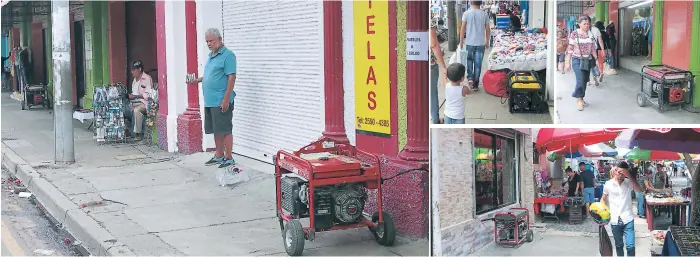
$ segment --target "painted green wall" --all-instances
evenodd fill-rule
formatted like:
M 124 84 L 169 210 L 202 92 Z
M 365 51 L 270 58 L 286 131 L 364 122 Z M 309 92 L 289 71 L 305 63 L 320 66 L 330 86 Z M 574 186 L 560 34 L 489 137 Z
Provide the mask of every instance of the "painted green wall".
M 654 0 L 654 8 L 653 12 L 654 20 L 652 26 L 653 26 L 652 53 L 653 53 L 652 58 L 652 65 L 658 65 L 662 64 L 662 36 L 663 30 L 662 32 L 663 26 L 663 0 Z
M 693 5 L 692 10 L 690 52 L 690 62 L 689 69 L 693 74 L 697 76 L 695 79 L 695 85 L 693 89 L 693 106 L 700 109 L 700 2 L 694 2 Z
M 84 7 L 85 44 L 86 54 L 85 52 L 86 66 L 86 97 L 83 98 L 83 104 L 84 108 L 92 108 L 92 97 L 95 85 L 101 85 L 105 83 L 103 79 L 105 73 L 109 73 L 104 71 L 104 63 L 108 60 L 104 54 L 103 48 L 104 48 L 103 42 L 107 42 L 105 38 L 106 32 L 102 24 L 107 19 L 103 11 L 106 2 L 96 1 L 86 1 Z
M 600 1 L 595 3 L 595 20 L 591 22 L 593 22 L 594 23 L 603 19 L 604 19 L 604 3 Z
M 100 10 L 100 14 L 101 36 L 101 45 L 102 67 L 102 79 L 104 84 L 110 83 L 110 76 L 109 53 L 109 47 L 108 24 L 108 1 L 99 1 Z
M 396 1 L 397 15 L 397 37 L 396 35 L 397 43 L 397 78 L 398 82 L 397 84 L 398 118 L 398 126 L 399 146 L 398 150 L 401 151 L 407 142 L 407 107 L 406 63 L 406 17 L 406 1 Z

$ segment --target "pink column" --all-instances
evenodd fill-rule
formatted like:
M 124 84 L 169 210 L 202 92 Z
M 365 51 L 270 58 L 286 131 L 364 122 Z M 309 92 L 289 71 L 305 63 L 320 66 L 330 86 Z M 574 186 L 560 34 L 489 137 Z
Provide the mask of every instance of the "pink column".
M 398 156 L 402 159 L 412 161 L 428 161 L 429 154 L 428 137 L 428 131 L 429 127 L 428 122 L 428 60 L 408 60 L 406 73 L 407 77 L 407 144 Z M 428 27 L 428 16 L 424 14 L 429 12 L 428 1 L 407 1 L 407 32 L 425 32 L 427 35 Z
M 160 148 L 166 150 L 168 149 L 167 128 L 168 103 L 167 84 L 167 73 L 165 27 L 166 26 L 165 19 L 165 1 L 156 1 L 155 5 L 157 49 L 158 84 L 158 103 L 159 109 L 156 124 L 158 132 L 158 144 Z
M 198 86 L 187 85 L 188 106 L 185 112 L 178 116 L 178 150 L 182 153 L 189 154 L 202 151 L 202 140 L 203 136 L 202 129 L 202 121 L 200 116 L 199 103 L 199 97 Z M 188 75 L 194 73 L 198 78 L 197 39 L 196 16 L 196 2 L 192 0 L 185 1 L 186 39 L 186 49 L 187 71 Z M 184 76 L 181 83 L 185 82 Z
M 324 64 L 325 68 L 324 79 L 325 111 L 325 130 L 322 136 L 332 138 L 347 143 L 349 141 L 346 135 L 344 124 L 344 92 L 343 88 L 342 27 L 342 1 L 326 1 L 323 3 L 324 21 Z

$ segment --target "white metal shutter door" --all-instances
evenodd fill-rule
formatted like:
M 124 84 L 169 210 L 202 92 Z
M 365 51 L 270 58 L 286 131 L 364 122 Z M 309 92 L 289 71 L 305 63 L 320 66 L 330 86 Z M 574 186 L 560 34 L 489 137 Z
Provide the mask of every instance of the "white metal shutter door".
M 323 59 L 323 8 L 322 1 L 223 1 L 223 36 L 225 45 L 234 52 L 237 58 L 237 77 L 234 89 L 236 93 L 233 115 L 233 152 L 269 163 L 278 150 L 294 151 L 320 137 L 324 128 Z

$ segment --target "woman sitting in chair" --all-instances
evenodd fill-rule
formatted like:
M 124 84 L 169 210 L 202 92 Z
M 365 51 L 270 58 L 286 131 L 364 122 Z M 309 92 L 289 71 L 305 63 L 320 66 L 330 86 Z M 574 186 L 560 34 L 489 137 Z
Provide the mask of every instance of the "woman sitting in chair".
M 142 140 L 143 138 L 142 131 L 144 119 L 146 114 L 149 96 L 149 92 L 151 92 L 153 85 L 152 77 L 145 73 L 142 62 L 140 60 L 134 62 L 131 67 L 131 73 L 133 77 L 132 88 L 131 94 L 129 94 L 129 98 L 132 102 L 134 131 L 136 140 Z

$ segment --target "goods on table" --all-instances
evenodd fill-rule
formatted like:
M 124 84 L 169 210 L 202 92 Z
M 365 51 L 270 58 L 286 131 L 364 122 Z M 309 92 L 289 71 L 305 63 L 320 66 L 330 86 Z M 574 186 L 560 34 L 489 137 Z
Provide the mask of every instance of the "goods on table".
M 658 231 L 654 231 L 652 234 L 654 238 L 655 239 L 662 242 L 665 240 L 666 234 L 667 231 L 663 230 L 656 230 Z
M 688 227 L 672 226 L 669 228 L 682 256 L 700 256 L 700 228 L 696 227 Z
M 546 34 L 540 33 L 518 32 L 513 33 L 508 32 L 496 31 L 494 38 L 494 44 L 488 59 L 489 70 L 499 70 L 503 69 L 518 70 L 533 70 L 538 71 L 546 68 L 547 49 Z
M 124 112 L 125 106 L 124 102 L 127 92 L 125 87 L 120 83 L 113 85 L 96 86 L 94 89 L 93 100 L 93 106 L 95 122 L 94 138 L 99 142 L 113 142 L 124 141 L 126 140 L 125 129 Z
M 687 201 L 683 198 L 671 196 L 669 197 L 658 198 L 654 196 L 650 197 L 646 197 L 646 202 L 654 204 L 673 203 L 683 203 Z

